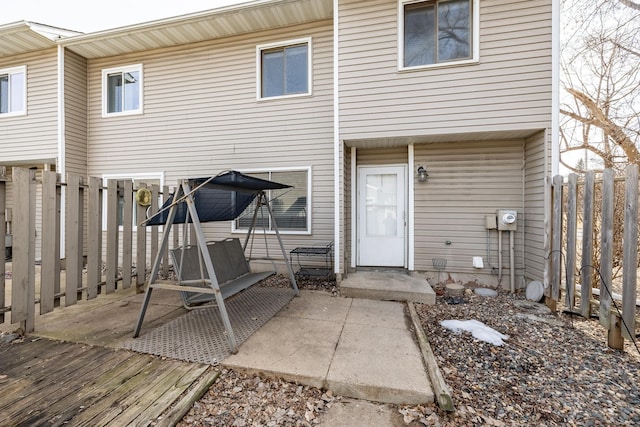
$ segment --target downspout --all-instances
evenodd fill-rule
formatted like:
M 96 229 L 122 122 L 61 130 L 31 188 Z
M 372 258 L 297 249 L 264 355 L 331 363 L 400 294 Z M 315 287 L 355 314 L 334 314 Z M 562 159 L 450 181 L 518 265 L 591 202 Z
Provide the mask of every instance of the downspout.
M 560 79 L 559 75 L 560 69 L 559 63 L 560 59 L 560 0 L 552 0 L 552 98 L 551 139 L 552 143 L 551 152 L 551 176 L 556 176 L 559 172 L 559 160 L 560 156 L 559 141 L 559 122 L 560 100 L 559 102 Z
M 334 108 L 333 116 L 334 138 L 334 249 L 334 272 L 337 279 L 341 278 L 340 272 L 342 268 L 341 263 L 341 259 L 342 247 L 340 237 L 341 225 L 341 214 L 342 208 L 341 204 L 340 189 L 342 180 L 341 178 L 340 155 L 341 151 L 339 109 L 339 66 L 338 62 L 339 44 L 339 30 L 338 26 L 339 4 L 339 0 L 333 0 L 333 86 Z
M 57 48 L 58 75 L 57 74 L 58 86 L 57 96 L 58 112 L 57 122 L 58 126 L 58 152 L 56 168 L 56 172 L 60 174 L 64 181 L 66 173 L 66 153 L 65 127 L 64 76 L 64 57 L 65 51 L 63 45 L 58 45 Z M 63 189 L 61 193 L 60 237 L 60 257 L 65 258 L 65 246 L 64 242 L 65 230 L 65 193 Z
M 545 132 L 545 155 L 549 149 L 548 145 L 551 141 L 551 160 L 550 171 L 547 160 L 544 164 L 545 173 L 544 192 L 544 237 L 543 248 L 544 252 L 548 257 L 544 263 L 543 278 L 544 285 L 547 289 L 550 284 L 550 267 L 551 259 L 550 255 L 551 247 L 551 178 L 559 173 L 559 160 L 560 156 L 559 145 L 559 120 L 560 102 L 559 98 L 560 82 L 559 74 L 560 70 L 559 62 L 560 48 L 560 0 L 552 0 L 552 95 L 551 128 L 551 135 L 549 138 L 549 132 Z

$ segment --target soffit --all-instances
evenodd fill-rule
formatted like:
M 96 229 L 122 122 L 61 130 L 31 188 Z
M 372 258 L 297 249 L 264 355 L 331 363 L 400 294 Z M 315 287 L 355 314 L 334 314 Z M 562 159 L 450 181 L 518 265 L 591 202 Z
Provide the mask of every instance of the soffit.
M 59 41 L 62 45 L 86 58 L 100 58 L 153 49 L 187 44 L 224 37 L 332 18 L 332 0 L 259 0 L 238 5 L 125 27 L 74 37 Z
M 354 138 L 344 139 L 345 146 L 362 149 L 383 148 L 390 148 L 404 146 L 411 144 L 424 144 L 448 142 L 463 142 L 472 141 L 477 142 L 503 140 L 518 140 L 525 139 L 532 136 L 541 131 L 541 129 L 524 129 L 520 130 L 496 131 L 445 134 L 405 136 L 393 137 L 367 138 L 358 139 Z
M 22 21 L 0 26 L 0 57 L 5 57 L 15 55 L 51 48 L 57 46 L 56 40 L 68 36 L 82 34 L 80 33 L 25 21 Z

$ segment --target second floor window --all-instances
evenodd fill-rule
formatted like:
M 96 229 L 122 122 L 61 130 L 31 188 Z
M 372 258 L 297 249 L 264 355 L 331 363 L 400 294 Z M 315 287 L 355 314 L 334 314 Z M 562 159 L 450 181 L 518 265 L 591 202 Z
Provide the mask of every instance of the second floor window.
M 0 115 L 11 114 L 25 114 L 26 110 L 26 66 L 4 69 L 0 69 Z
M 416 67 L 472 59 L 473 13 L 473 0 L 432 0 L 434 1 L 402 2 L 403 22 L 403 67 Z
M 259 82 L 258 99 L 286 96 L 310 94 L 311 78 L 311 50 L 310 39 L 303 39 L 272 45 L 258 46 L 258 70 Z
M 142 113 L 142 64 L 102 70 L 103 96 L 103 115 L 128 114 L 135 114 Z

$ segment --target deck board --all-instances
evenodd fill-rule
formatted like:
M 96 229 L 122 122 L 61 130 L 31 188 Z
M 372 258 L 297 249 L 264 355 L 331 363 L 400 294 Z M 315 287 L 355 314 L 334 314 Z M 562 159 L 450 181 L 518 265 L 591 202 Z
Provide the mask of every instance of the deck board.
M 214 375 L 213 369 L 207 365 L 170 360 L 124 350 L 55 341 L 44 339 L 26 339 L 23 343 L 0 344 L 0 425 L 30 426 L 35 425 L 64 425 L 81 426 L 150 424 L 169 408 L 179 402 L 188 388 L 203 378 Z

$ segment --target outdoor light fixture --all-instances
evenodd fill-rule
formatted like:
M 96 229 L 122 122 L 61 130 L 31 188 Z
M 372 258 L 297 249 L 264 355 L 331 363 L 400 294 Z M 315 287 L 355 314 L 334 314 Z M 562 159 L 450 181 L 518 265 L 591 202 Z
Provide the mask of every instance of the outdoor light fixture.
M 425 182 L 427 181 L 427 177 L 429 176 L 426 169 L 422 166 L 419 166 L 417 169 L 418 181 L 421 182 Z

